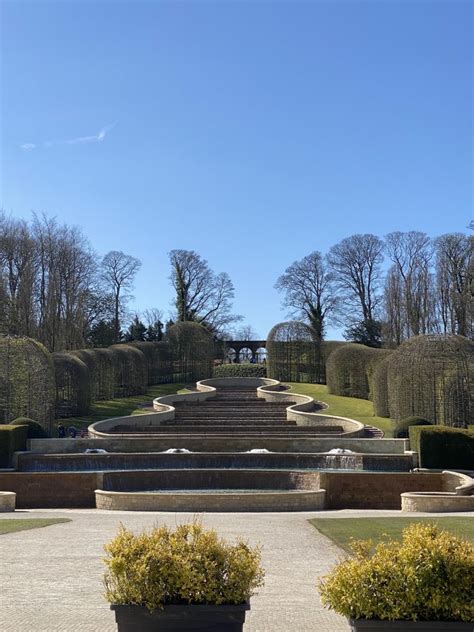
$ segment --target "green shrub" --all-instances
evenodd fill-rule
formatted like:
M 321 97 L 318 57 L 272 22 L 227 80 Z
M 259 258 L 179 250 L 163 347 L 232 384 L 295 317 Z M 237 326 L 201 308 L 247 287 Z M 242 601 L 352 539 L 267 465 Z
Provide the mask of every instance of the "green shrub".
M 27 426 L 27 438 L 30 439 L 43 438 L 47 438 L 47 434 L 43 427 L 37 422 L 31 419 L 24 417 L 20 417 L 11 422 L 11 425 L 20 426 Z
M 412 416 L 396 422 L 394 433 L 394 438 L 409 438 L 409 428 L 413 426 L 428 426 L 433 425 L 429 421 L 421 417 Z
M 352 619 L 443 621 L 474 621 L 474 546 L 470 543 L 438 529 L 435 525 L 416 523 L 404 529 L 402 542 L 391 540 L 378 544 L 371 554 L 372 542 L 358 542 L 353 545 L 354 556 L 340 563 L 321 581 L 320 588 L 323 604 L 342 615 Z
M 267 372 L 265 366 L 260 364 L 223 364 L 214 368 L 213 373 L 213 377 L 217 378 L 224 377 L 266 377 Z
M 17 451 L 22 451 L 26 449 L 26 444 L 28 429 L 26 425 L 19 426 L 17 425 L 0 425 L 0 467 L 4 468 L 11 467 L 12 461 L 13 453 Z
M 264 572 L 260 564 L 260 547 L 250 548 L 243 540 L 231 545 L 219 538 L 214 530 L 204 530 L 201 524 L 196 521 L 191 524 L 179 525 L 174 532 L 167 526 L 156 527 L 149 531 L 136 535 L 121 525 L 117 536 L 104 547 L 108 557 L 104 559 L 107 569 L 104 578 L 107 600 L 111 603 L 122 605 L 141 605 L 152 611 L 170 604 L 238 604 L 247 602 L 255 589 L 263 584 Z
M 451 428 L 442 426 L 426 427 L 421 426 L 417 435 L 410 430 L 410 441 L 412 448 L 419 453 L 420 466 L 425 468 L 442 469 L 474 469 L 474 432 L 469 430 Z

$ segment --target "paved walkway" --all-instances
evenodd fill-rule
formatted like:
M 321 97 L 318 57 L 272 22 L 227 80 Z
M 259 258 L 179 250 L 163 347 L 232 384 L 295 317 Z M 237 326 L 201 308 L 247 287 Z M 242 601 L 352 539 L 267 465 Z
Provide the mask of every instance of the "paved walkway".
M 119 523 L 136 530 L 158 523 L 174 524 L 192 519 L 192 514 L 129 512 L 103 512 L 95 510 L 28 510 L 2 516 L 18 518 L 33 517 L 68 517 L 73 522 L 0 536 L 0 632 L 115 632 L 114 618 L 102 596 L 102 546 L 116 534 Z M 319 577 L 325 574 L 341 555 L 341 551 L 307 522 L 310 517 L 324 517 L 401 515 L 394 511 L 345 511 L 340 512 L 207 514 L 203 515 L 203 523 L 218 530 L 219 534 L 230 539 L 240 535 L 252 542 L 263 544 L 263 562 L 266 569 L 266 584 L 252 599 L 252 608 L 245 623 L 245 632 L 347 632 L 349 627 L 344 619 L 323 609 L 315 587 Z

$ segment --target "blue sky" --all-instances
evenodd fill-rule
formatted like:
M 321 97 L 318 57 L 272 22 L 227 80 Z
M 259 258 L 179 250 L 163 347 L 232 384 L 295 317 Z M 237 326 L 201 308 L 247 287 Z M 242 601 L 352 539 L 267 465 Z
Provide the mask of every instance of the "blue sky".
M 472 47 L 473 3 L 460 1 L 282 2 L 84 2 L 1 2 L 2 111 L 0 204 L 15 216 L 29 218 L 33 209 L 81 227 L 100 255 L 117 248 L 142 259 L 143 265 L 136 282 L 135 303 L 140 309 L 156 306 L 168 311 L 172 297 L 167 252 L 174 248 L 194 249 L 207 259 L 214 270 L 229 272 L 236 289 L 235 309 L 262 336 L 284 316 L 273 283 L 291 262 L 316 249 L 323 251 L 352 233 L 371 232 L 382 236 L 393 230 L 421 230 L 433 235 L 465 229 L 472 216 Z

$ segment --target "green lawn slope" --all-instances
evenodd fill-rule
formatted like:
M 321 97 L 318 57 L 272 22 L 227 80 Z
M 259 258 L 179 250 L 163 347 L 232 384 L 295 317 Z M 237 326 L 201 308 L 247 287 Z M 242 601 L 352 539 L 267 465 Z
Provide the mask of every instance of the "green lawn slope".
M 372 402 L 370 401 L 356 398 L 333 395 L 328 393 L 328 389 L 326 385 L 302 383 L 289 383 L 292 391 L 313 397 L 316 400 L 325 402 L 328 406 L 325 413 L 354 419 L 368 425 L 371 425 L 381 429 L 385 434 L 386 437 L 393 437 L 394 422 L 389 419 L 375 416 Z

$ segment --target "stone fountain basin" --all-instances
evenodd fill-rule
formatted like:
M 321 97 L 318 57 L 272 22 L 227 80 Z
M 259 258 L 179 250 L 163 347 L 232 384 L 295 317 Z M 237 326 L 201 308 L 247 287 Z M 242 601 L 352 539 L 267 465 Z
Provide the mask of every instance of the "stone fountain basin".
M 191 511 L 226 512 L 239 511 L 312 511 L 325 509 L 325 490 L 319 489 L 317 474 L 312 472 L 221 470 L 164 470 L 157 472 L 108 472 L 103 474 L 103 489 L 95 490 L 97 509 L 128 511 Z

